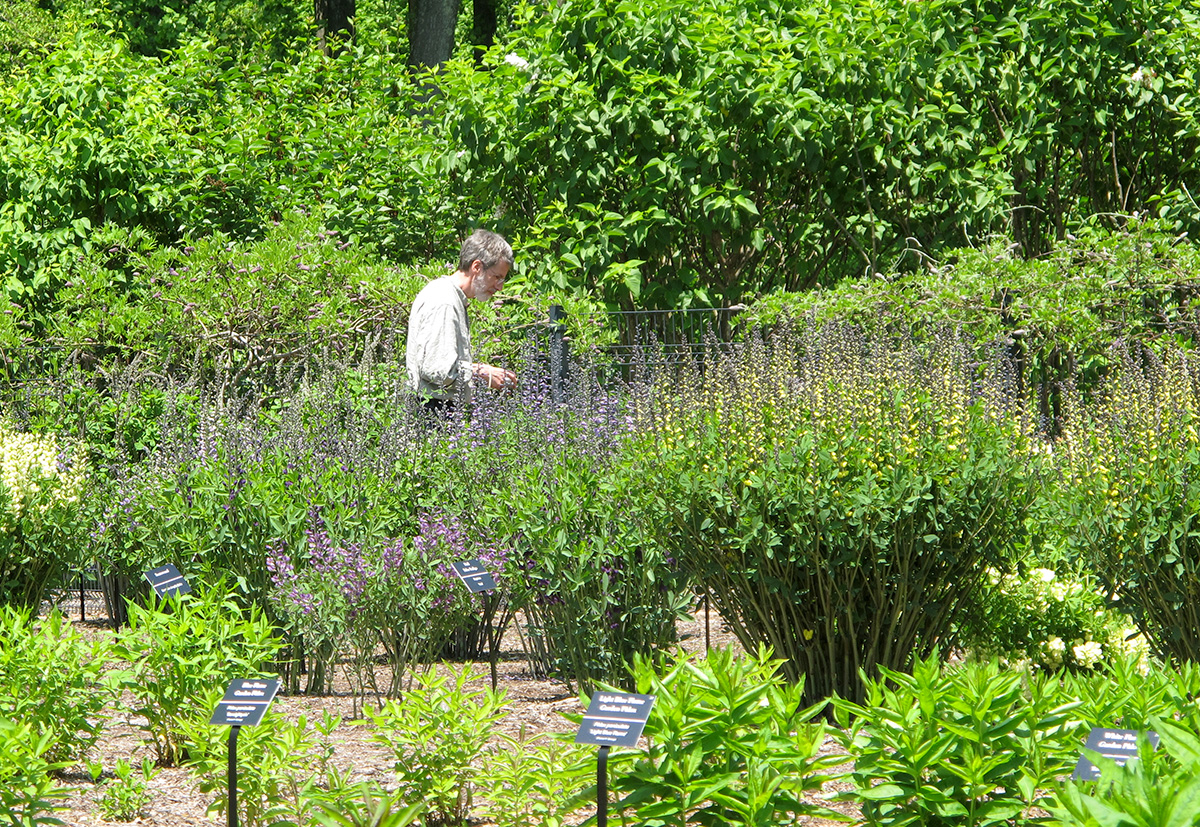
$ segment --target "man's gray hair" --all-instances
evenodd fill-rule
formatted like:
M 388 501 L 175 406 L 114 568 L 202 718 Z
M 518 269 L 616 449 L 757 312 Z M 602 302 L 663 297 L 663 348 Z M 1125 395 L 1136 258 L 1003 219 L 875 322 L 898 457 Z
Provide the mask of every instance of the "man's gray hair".
M 514 255 L 510 244 L 501 236 L 493 232 L 482 229 L 476 229 L 464 242 L 460 251 L 459 270 L 465 272 L 469 270 L 473 261 L 478 260 L 482 263 L 484 270 L 489 270 L 502 260 L 512 267 L 514 263 Z

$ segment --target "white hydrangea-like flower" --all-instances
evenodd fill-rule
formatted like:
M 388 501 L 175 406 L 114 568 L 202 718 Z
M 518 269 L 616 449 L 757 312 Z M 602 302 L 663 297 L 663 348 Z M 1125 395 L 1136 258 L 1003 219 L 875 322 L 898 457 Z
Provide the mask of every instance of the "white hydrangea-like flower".
M 1057 575 L 1053 570 L 1045 568 L 1035 568 L 1030 570 L 1030 575 L 1031 579 L 1039 580 L 1043 583 L 1051 583 L 1055 580 Z
M 1056 667 L 1062 664 L 1066 649 L 1065 643 L 1060 637 L 1056 636 L 1046 641 L 1042 644 L 1043 658 L 1044 663 L 1050 667 Z
M 1084 668 L 1090 668 L 1095 666 L 1103 660 L 1104 653 L 1102 644 L 1093 640 L 1086 641 L 1077 641 L 1071 649 L 1077 663 Z
M 528 70 L 529 66 L 529 62 L 526 59 L 515 53 L 507 53 L 504 58 L 505 63 L 521 70 Z

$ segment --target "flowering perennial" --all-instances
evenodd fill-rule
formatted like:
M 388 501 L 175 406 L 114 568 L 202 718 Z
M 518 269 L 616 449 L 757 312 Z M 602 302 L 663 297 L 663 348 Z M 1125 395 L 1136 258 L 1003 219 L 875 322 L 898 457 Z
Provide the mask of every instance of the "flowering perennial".
M 18 432 L 0 423 L 0 492 L 4 496 L 0 501 L 0 507 L 10 518 L 19 518 L 32 507 L 42 514 L 55 503 L 76 503 L 86 474 L 84 465 L 74 453 L 61 446 L 54 435 L 37 435 Z M 0 529 L 7 530 L 9 520 L 0 521 Z

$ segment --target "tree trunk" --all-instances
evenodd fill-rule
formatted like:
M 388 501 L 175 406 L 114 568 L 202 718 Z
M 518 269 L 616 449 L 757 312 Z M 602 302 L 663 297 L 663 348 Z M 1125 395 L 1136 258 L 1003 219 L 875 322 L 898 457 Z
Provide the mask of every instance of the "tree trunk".
M 408 64 L 411 68 L 430 68 L 439 66 L 449 59 L 454 46 L 454 32 L 461 0 L 408 0 L 408 26 L 410 45 Z
M 338 37 L 346 41 L 352 40 L 354 36 L 353 19 L 356 12 L 356 0 L 314 0 L 314 16 L 318 31 L 318 37 L 322 50 L 329 54 L 333 51 L 329 46 L 328 38 Z
M 474 58 L 477 66 L 481 64 L 487 49 L 494 45 L 498 19 L 497 14 L 497 0 L 473 0 L 473 15 L 474 23 L 472 40 L 474 47 Z

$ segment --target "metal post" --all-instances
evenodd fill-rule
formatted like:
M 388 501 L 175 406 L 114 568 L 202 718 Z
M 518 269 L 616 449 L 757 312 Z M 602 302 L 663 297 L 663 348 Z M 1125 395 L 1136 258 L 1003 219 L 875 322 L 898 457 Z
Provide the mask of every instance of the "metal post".
M 227 823 L 228 827 L 238 827 L 237 802 L 237 770 L 236 747 L 237 739 L 241 726 L 233 725 L 230 730 L 228 745 L 228 800 Z
M 85 620 L 85 607 L 84 584 L 83 573 L 80 571 L 79 578 L 79 589 L 80 611 L 80 618 L 81 622 Z
M 500 630 L 493 629 L 491 620 L 483 629 L 488 642 L 489 652 L 489 665 L 492 691 L 496 692 L 498 683 L 498 651 Z M 491 602 L 496 598 L 492 592 L 485 592 L 484 597 L 485 608 L 484 616 L 494 620 L 495 614 Z
M 550 331 L 550 373 L 552 398 L 554 402 L 559 403 L 563 401 L 565 394 L 565 386 L 568 373 L 569 345 L 565 337 L 566 326 L 560 323 L 567 317 L 561 305 L 552 305 L 549 311 Z
M 597 777 L 597 827 L 607 827 L 608 805 L 607 774 L 607 762 L 610 746 L 604 745 L 599 748 L 598 754 Z
M 706 653 L 711 652 L 710 629 L 710 616 L 709 593 L 706 588 L 703 595 L 705 622 L 705 649 Z

